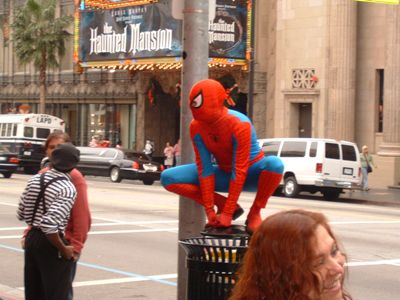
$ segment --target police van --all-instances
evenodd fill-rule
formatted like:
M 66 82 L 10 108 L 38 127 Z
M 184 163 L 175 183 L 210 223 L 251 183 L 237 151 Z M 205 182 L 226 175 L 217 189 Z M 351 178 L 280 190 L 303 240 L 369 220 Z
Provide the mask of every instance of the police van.
M 0 144 L 10 152 L 16 153 L 20 161 L 20 167 L 22 167 L 25 173 L 30 174 L 36 173 L 39 170 L 41 161 L 44 156 L 44 150 L 43 145 L 49 134 L 57 130 L 65 131 L 65 125 L 63 120 L 57 117 L 45 114 L 0 114 Z
M 284 172 L 283 179 L 281 183 L 283 193 L 288 197 L 296 197 L 300 192 L 304 191 L 313 193 L 317 192 L 321 192 L 326 200 L 333 200 L 339 197 L 344 189 L 356 189 L 360 187 L 361 175 L 361 168 L 359 151 L 356 144 L 348 141 L 339 141 L 332 139 L 310 138 L 275 138 L 271 139 L 259 139 L 259 145 L 266 156 L 273 155 L 280 157 L 284 164 Z

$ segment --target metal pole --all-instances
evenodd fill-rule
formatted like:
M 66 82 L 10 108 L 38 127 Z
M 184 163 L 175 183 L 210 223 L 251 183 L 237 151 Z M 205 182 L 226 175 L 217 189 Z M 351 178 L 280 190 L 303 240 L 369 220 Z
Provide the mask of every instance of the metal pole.
M 254 95 L 254 48 L 255 44 L 254 40 L 255 26 L 255 10 L 256 0 L 251 0 L 251 22 L 250 27 L 251 25 L 250 31 L 251 35 L 250 48 L 250 57 L 249 68 L 248 89 L 248 116 L 252 121 L 253 117 Z
M 180 134 L 182 149 L 182 164 L 194 163 L 194 154 L 191 143 L 189 132 L 189 125 L 192 119 L 192 115 L 188 103 L 189 93 L 191 88 L 197 81 L 208 78 L 208 21 L 209 5 L 208 0 L 184 0 L 183 42 L 183 49 L 182 88 L 181 111 L 181 130 Z M 180 197 L 179 208 L 179 240 L 198 236 L 205 223 L 204 211 L 202 207 L 190 199 Z M 185 265 L 185 254 L 183 249 L 179 246 L 178 253 L 178 300 L 186 300 L 187 272 Z

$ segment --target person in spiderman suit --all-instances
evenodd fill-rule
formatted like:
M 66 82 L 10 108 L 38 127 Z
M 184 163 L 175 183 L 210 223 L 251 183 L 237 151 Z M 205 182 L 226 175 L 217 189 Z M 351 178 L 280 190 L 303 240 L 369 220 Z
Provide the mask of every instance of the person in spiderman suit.
M 258 144 L 255 130 L 250 120 L 244 114 L 225 108 L 224 103 L 229 97 L 226 91 L 218 81 L 208 79 L 197 82 L 192 88 L 189 97 L 189 104 L 193 115 L 193 119 L 190 125 L 190 133 L 197 163 L 183 165 L 168 169 L 161 173 L 161 183 L 169 191 L 194 200 L 204 206 L 208 222 L 206 226 L 219 227 L 230 227 L 232 220 L 238 218 L 244 211 L 237 203 L 241 191 L 257 191 L 255 198 L 247 217 L 246 225 L 249 232 L 253 232 L 262 222 L 260 210 L 266 206 L 268 200 L 280 183 L 283 171 L 283 164 L 279 158 L 275 156 L 264 157 Z M 229 192 L 227 197 L 216 192 Z M 217 211 L 213 208 L 216 204 Z

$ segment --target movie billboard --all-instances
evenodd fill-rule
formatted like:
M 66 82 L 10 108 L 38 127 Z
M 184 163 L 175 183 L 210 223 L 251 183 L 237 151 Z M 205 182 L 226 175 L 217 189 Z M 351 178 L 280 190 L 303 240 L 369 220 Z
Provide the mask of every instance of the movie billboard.
M 247 1 L 217 0 L 216 5 L 216 12 L 214 20 L 209 22 L 209 57 L 218 58 L 226 58 L 245 59 L 246 55 L 247 25 Z
M 79 59 L 84 62 L 107 61 L 119 61 L 150 58 L 181 57 L 183 49 L 182 39 L 183 31 L 183 21 L 172 17 L 172 0 L 161 0 L 151 4 L 133 6 L 108 9 L 100 9 L 86 6 L 80 9 L 79 32 Z M 209 22 L 209 58 L 246 59 L 247 21 L 247 0 L 238 1 L 228 0 L 217 0 L 215 19 Z
M 80 28 L 80 60 L 85 61 L 121 60 L 156 57 L 174 57 L 181 56 L 182 48 L 182 21 L 172 18 L 168 1 L 160 1 L 155 4 L 117 8 L 115 9 L 88 9 L 81 11 Z

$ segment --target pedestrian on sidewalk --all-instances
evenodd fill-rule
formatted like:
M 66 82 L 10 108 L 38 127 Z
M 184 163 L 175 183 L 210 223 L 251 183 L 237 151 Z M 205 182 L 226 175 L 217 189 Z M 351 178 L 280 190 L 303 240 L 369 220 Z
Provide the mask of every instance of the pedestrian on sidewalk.
M 74 256 L 70 281 L 71 281 L 71 287 L 68 298 L 69 300 L 73 300 L 73 294 L 72 283 L 75 277 L 78 260 L 80 256 L 88 235 L 91 225 L 91 215 L 88 200 L 86 180 L 78 170 L 75 168 L 69 173 L 72 182 L 76 189 L 77 194 L 65 232 L 65 238 L 73 247 L 73 256 Z M 55 131 L 49 135 L 45 143 L 45 150 L 47 157 L 50 157 L 55 148 L 60 144 L 71 142 L 71 139 L 67 133 L 60 131 Z M 29 231 L 29 227 L 25 232 L 21 244 L 24 249 L 25 236 Z M 48 172 L 47 171 L 52 167 L 47 167 L 41 170 L 40 173 Z
M 74 248 L 66 240 L 64 234 L 76 196 L 76 189 L 72 182 L 69 174 L 75 167 L 79 161 L 79 151 L 70 143 L 57 145 L 50 158 L 52 168 L 44 173 L 36 175 L 29 180 L 20 200 L 17 212 L 18 219 L 26 222 L 30 229 L 25 238 L 25 263 L 24 272 L 25 300 L 68 300 L 71 287 L 71 277 L 74 255 Z
M 164 165 L 167 169 L 172 167 L 174 162 L 174 149 L 170 144 L 168 141 L 166 144 L 166 146 L 163 151 L 164 155 Z
M 150 157 L 151 160 L 152 158 L 152 156 L 154 152 L 154 147 L 153 143 L 149 140 L 146 140 L 145 147 L 144 145 L 143 153 L 144 153 Z
M 368 146 L 364 145 L 362 148 L 362 153 L 360 153 L 360 157 L 362 176 L 362 181 L 361 186 L 364 191 L 368 191 L 369 190 L 368 181 L 368 174 L 372 172 L 373 168 L 371 167 L 377 168 L 376 164 L 374 162 L 373 157 L 369 154 L 368 150 Z
M 343 285 L 345 273 L 344 265 L 345 261 L 345 256 L 341 251 L 337 240 L 324 215 L 320 213 L 297 209 L 277 213 L 265 219 L 254 233 L 252 237 L 242 265 L 239 271 L 239 279 L 235 286 L 230 300 L 252 300 L 271 299 L 275 300 L 298 299 L 343 300 L 352 298 L 344 289 Z

